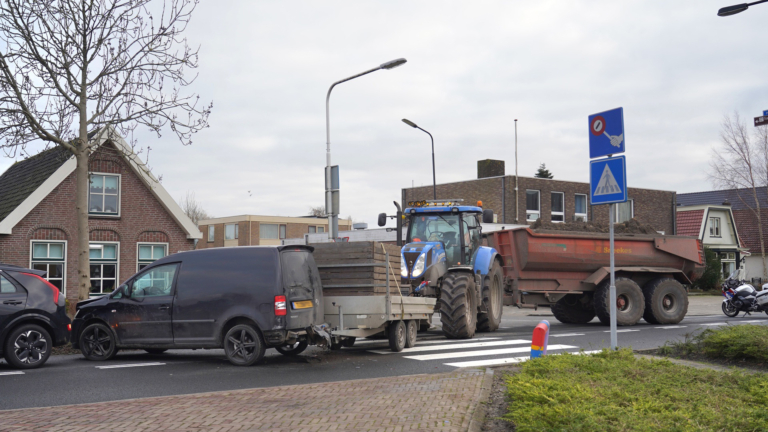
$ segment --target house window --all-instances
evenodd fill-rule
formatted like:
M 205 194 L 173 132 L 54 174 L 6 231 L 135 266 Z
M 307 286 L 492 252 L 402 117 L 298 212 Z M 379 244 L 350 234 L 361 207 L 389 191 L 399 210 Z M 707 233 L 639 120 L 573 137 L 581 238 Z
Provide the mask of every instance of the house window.
M 31 268 L 47 272 L 45 279 L 58 288 L 62 293 L 66 294 L 65 287 L 66 242 L 42 242 L 32 241 Z
M 279 238 L 281 239 L 285 239 L 286 237 L 286 229 L 287 229 L 286 225 L 280 225 L 279 228 Z
M 208 242 L 214 242 L 215 234 L 215 227 L 214 225 L 210 225 L 208 228 Z
M 720 218 L 718 217 L 711 217 L 713 218 L 709 218 L 710 224 L 709 229 L 709 233 L 711 237 L 721 237 Z
M 615 215 L 616 223 L 622 223 L 634 218 L 633 200 L 629 200 L 622 203 L 618 203 L 615 205 L 616 211 Z
M 735 252 L 725 252 L 720 254 L 721 261 L 722 267 L 722 276 L 727 279 L 736 269 L 736 259 L 735 261 L 736 256 Z
M 229 224 L 225 225 L 225 240 L 231 240 L 238 239 L 239 229 L 239 228 L 238 224 Z
M 95 296 L 111 293 L 116 286 L 118 271 L 118 255 L 119 244 L 115 243 L 90 243 L 89 249 L 90 267 L 90 280 L 91 284 L 90 291 L 90 295 Z
M 560 192 L 551 192 L 551 220 L 554 222 L 564 222 L 564 193 Z
M 540 194 L 538 190 L 526 190 L 526 220 L 530 222 L 538 220 L 540 216 Z
M 325 231 L 325 230 L 324 226 L 309 226 L 309 232 L 310 234 L 315 233 L 324 233 Z
M 587 210 L 587 195 L 583 194 L 575 194 L 575 209 L 574 220 L 582 221 L 586 222 L 588 217 Z
M 275 224 L 260 224 L 260 239 L 279 239 L 279 225 Z
M 119 215 L 119 191 L 120 175 L 98 174 L 90 173 L 89 203 L 89 214 L 96 215 Z
M 148 243 L 138 243 L 137 248 L 138 249 L 137 270 L 141 270 L 156 260 L 165 257 L 167 254 L 167 244 Z

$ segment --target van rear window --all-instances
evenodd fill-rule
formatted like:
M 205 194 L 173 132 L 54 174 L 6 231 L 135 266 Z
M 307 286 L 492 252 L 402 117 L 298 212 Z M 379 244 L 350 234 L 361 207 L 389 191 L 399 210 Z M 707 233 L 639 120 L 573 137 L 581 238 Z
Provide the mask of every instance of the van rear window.
M 322 289 L 321 279 L 312 254 L 308 251 L 301 250 L 297 251 L 282 251 L 280 256 L 281 262 L 283 281 L 286 288 L 305 288 L 308 292 L 313 292 L 317 289 Z

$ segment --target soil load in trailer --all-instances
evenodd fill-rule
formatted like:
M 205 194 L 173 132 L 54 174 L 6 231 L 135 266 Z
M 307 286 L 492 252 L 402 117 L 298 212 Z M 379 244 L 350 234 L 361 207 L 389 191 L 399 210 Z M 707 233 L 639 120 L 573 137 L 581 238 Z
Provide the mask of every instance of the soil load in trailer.
M 587 323 L 597 316 L 604 325 L 609 323 L 609 238 L 608 234 L 553 231 L 535 232 L 528 227 L 494 232 L 489 235 L 489 241 L 502 257 L 505 280 L 505 303 L 524 307 L 551 306 L 555 318 L 566 323 Z M 698 277 L 703 270 L 703 252 L 699 240 L 692 237 L 638 234 L 634 235 L 617 235 L 615 239 L 615 255 L 617 298 L 617 321 L 619 325 L 633 325 L 641 318 L 651 323 L 668 324 L 680 322 L 686 314 L 688 305 L 687 293 L 683 285 Z

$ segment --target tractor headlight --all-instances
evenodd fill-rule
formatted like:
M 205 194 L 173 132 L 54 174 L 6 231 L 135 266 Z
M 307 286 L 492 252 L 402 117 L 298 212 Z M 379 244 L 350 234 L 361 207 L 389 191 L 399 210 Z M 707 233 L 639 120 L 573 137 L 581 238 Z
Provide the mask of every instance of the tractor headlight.
M 400 263 L 401 271 L 401 276 L 405 278 L 409 277 L 408 276 L 408 268 L 405 260 L 402 254 L 401 256 L 401 265 Z
M 412 275 L 413 277 L 417 277 L 421 276 L 424 272 L 425 268 L 426 254 L 422 253 L 416 261 L 413 267 Z

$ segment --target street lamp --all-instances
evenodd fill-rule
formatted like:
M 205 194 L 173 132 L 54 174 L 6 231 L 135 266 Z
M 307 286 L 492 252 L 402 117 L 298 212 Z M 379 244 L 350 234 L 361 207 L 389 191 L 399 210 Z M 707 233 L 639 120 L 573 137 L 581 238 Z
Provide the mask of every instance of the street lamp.
M 326 127 L 327 149 L 326 160 L 327 162 L 325 176 L 326 206 L 326 212 L 328 216 L 329 224 L 329 239 L 335 239 L 338 235 L 338 194 L 339 186 L 335 188 L 337 204 L 334 209 L 333 200 L 334 196 L 332 187 L 332 172 L 331 163 L 330 140 L 329 101 L 331 93 L 334 87 L 339 84 L 359 77 L 381 69 L 389 70 L 397 67 L 407 62 L 405 58 L 400 58 L 383 63 L 377 67 L 333 83 L 329 88 L 326 99 Z
M 418 126 L 414 123 L 407 119 L 401 119 L 404 123 L 414 128 L 416 128 L 426 133 L 430 136 L 432 144 L 432 154 L 433 176 L 433 199 L 436 200 L 436 184 L 435 169 L 434 146 L 434 140 L 432 134 Z
M 737 14 L 744 11 L 748 9 L 748 7 L 754 5 L 768 1 L 768 0 L 762 0 L 750 3 L 745 3 L 726 7 L 720 8 L 717 15 L 722 17 Z

